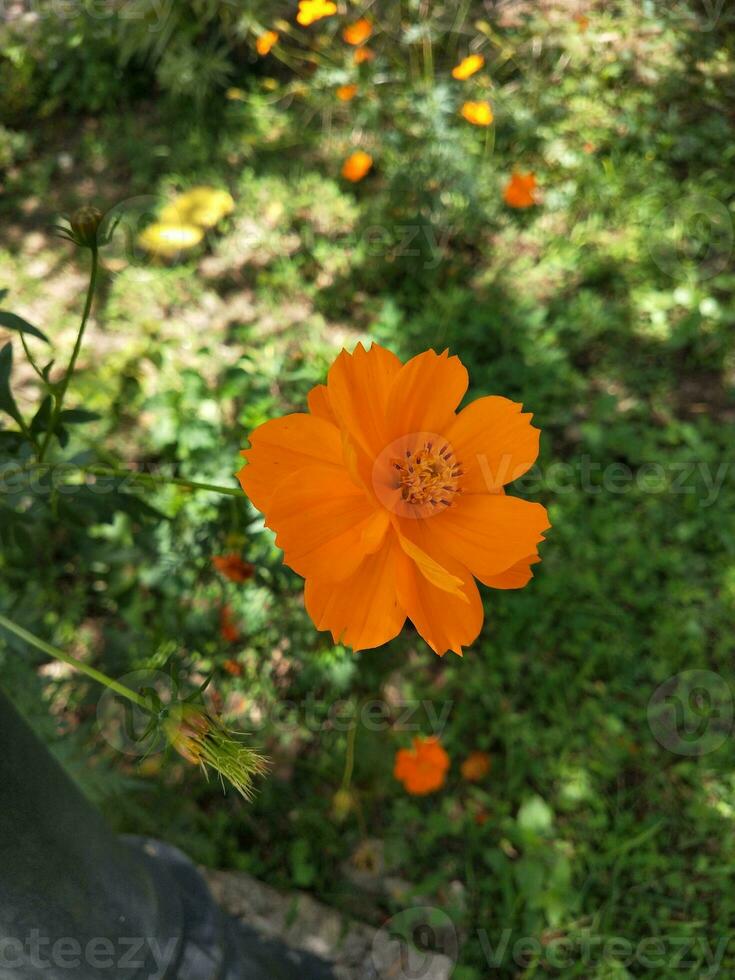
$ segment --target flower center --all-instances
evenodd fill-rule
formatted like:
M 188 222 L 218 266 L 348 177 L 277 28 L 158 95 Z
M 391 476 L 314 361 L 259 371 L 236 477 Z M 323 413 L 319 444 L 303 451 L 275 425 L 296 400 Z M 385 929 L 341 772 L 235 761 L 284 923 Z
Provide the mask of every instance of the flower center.
M 422 447 L 416 450 L 407 449 L 402 457 L 391 458 L 391 465 L 396 472 L 396 489 L 400 489 L 402 499 L 410 504 L 428 504 L 434 507 L 449 506 L 461 490 L 458 486 L 458 480 L 463 474 L 460 464 L 456 460 L 450 446 L 445 444 L 435 449 L 433 441 L 426 441 Z

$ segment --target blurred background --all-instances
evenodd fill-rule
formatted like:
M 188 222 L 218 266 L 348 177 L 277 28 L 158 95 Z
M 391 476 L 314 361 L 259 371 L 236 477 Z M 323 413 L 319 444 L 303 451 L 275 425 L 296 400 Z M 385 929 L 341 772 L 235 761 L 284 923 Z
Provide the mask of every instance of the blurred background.
M 302 587 L 247 500 L 171 486 L 111 485 L 107 493 L 0 492 L 0 613 L 112 675 L 175 692 L 192 690 L 209 678 L 208 703 L 271 758 L 273 767 L 250 804 L 141 735 L 101 689 L 7 636 L 0 637 L 1 683 L 117 830 L 163 837 L 208 866 L 246 871 L 279 888 L 302 889 L 374 926 L 414 905 L 447 912 L 460 939 L 456 980 L 489 976 L 488 951 L 506 934 L 510 945 L 491 975 L 510 977 L 730 976 L 735 854 L 732 677 L 735 576 L 733 205 L 735 189 L 733 10 L 722 0 L 528 0 L 368 3 L 132 0 L 8 2 L 0 5 L 0 281 L 6 306 L 45 331 L 60 365 L 68 361 L 86 288 L 89 259 L 50 230 L 61 215 L 91 203 L 117 219 L 71 397 L 84 410 L 54 457 L 232 486 L 249 431 L 267 419 L 300 410 L 340 348 L 375 339 L 405 358 L 430 347 L 458 354 L 471 374 L 469 399 L 493 392 L 522 402 L 543 432 L 540 462 L 514 491 L 546 504 L 553 523 L 534 579 L 523 592 L 486 592 L 486 627 L 464 658 L 437 658 L 410 629 L 384 649 L 354 655 L 314 629 L 303 608 Z M 393 777 L 393 756 L 416 736 L 439 736 L 452 764 L 441 789 L 414 797 Z M 38 383 L 18 338 L 0 328 L 0 342 L 13 339 L 15 400 L 30 419 L 38 406 Z M 0 466 L 23 452 L 6 416 L 0 418 Z M 639 944 L 659 938 L 667 954 L 656 959 Z M 561 943 L 576 952 L 562 965 L 549 954 Z

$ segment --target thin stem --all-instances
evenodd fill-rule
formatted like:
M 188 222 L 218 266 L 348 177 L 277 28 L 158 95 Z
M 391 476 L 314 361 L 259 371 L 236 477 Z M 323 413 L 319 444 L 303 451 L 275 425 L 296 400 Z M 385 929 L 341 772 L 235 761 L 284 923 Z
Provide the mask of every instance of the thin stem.
M 85 330 L 92 306 L 96 284 L 98 268 L 98 249 L 96 244 L 91 247 L 91 268 L 90 277 L 82 319 L 68 368 L 63 379 L 58 393 L 55 398 L 55 405 L 46 435 L 38 456 L 39 463 L 43 462 L 62 410 L 65 397 L 71 380 L 82 345 Z
M 41 370 L 38 366 L 29 348 L 23 332 L 21 330 L 20 335 L 21 341 L 26 357 L 34 371 L 46 385 L 46 380 Z
M 34 462 L 21 466 L 0 470 L 0 493 L 4 492 L 2 482 L 5 478 L 37 470 L 52 470 L 57 467 L 63 471 L 74 470 L 93 475 L 130 480 L 154 487 L 160 485 L 174 485 L 193 490 L 200 490 L 218 493 L 234 497 L 242 497 L 241 489 L 179 478 L 141 473 L 133 470 L 99 466 L 81 466 L 70 463 L 55 464 Z
M 356 704 L 356 710 L 348 732 L 346 750 L 344 771 L 342 781 L 342 788 L 347 790 L 350 786 L 354 769 L 356 739 L 360 715 L 363 702 L 361 701 Z
M 174 485 L 194 490 L 201 490 L 219 493 L 225 495 L 239 497 L 243 494 L 240 489 L 232 487 L 225 487 L 218 485 L 181 478 L 167 477 L 150 474 L 140 473 L 136 471 L 109 467 L 93 466 L 74 467 L 89 474 L 125 479 L 131 479 L 151 486 L 162 485 Z
M 85 674 L 97 682 L 105 686 L 126 698 L 144 710 L 150 711 L 150 707 L 143 697 L 124 685 L 80 660 L 47 643 L 0 614 L 0 625 L 35 648 Z

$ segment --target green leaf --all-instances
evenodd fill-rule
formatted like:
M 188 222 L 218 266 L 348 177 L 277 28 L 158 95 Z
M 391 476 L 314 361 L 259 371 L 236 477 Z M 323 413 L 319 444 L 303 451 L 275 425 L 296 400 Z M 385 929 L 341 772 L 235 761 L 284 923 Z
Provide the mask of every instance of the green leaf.
M 537 795 L 526 800 L 519 809 L 517 819 L 519 826 L 525 831 L 540 834 L 544 834 L 551 829 L 553 822 L 553 811 L 541 797 Z
M 0 311 L 0 326 L 23 333 L 29 334 L 49 343 L 48 339 L 43 332 L 20 317 L 12 313 L 5 311 Z
M 43 400 L 39 409 L 31 422 L 30 429 L 33 434 L 46 431 L 48 427 L 51 418 L 52 398 L 48 394 Z
M 7 343 L 0 351 L 0 411 L 4 411 L 16 421 L 20 421 L 20 414 L 12 394 L 10 387 L 10 377 L 12 369 L 12 361 L 13 353 L 11 344 Z
M 60 415 L 60 422 L 68 424 L 83 424 L 99 420 L 101 417 L 98 413 L 78 408 L 63 410 Z

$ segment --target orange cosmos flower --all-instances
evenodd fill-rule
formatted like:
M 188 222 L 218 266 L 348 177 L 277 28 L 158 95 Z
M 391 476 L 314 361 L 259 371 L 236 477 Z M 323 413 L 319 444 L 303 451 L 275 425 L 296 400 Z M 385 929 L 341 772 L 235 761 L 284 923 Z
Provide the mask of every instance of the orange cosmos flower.
M 251 563 L 244 561 L 238 554 L 227 554 L 225 555 L 212 557 L 212 563 L 218 571 L 231 581 L 238 583 L 242 583 L 253 577 L 255 569 Z
M 520 405 L 500 396 L 481 397 L 457 413 L 456 409 L 468 387 L 468 373 L 457 357 L 428 350 L 405 363 L 376 343 L 367 351 L 359 343 L 352 354 L 342 351 L 328 373 L 327 384 L 314 387 L 309 396 L 309 411 L 266 422 L 252 433 L 239 481 L 255 506 L 265 514 L 267 526 L 275 530 L 285 563 L 306 579 L 305 607 L 318 629 L 330 630 L 334 639 L 357 650 L 377 647 L 396 637 L 408 616 L 424 640 L 440 655 L 451 649 L 458 654 L 476 639 L 483 623 L 483 607 L 475 580 L 497 589 L 521 588 L 530 581 L 539 543 L 550 526 L 544 506 L 504 494 L 504 485 L 526 472 L 537 458 L 540 434 Z
M 452 76 L 458 80 L 465 80 L 469 78 L 484 67 L 485 63 L 485 59 L 482 55 L 474 54 L 466 57 L 457 65 L 452 69 Z
M 484 101 L 475 102 L 469 101 L 464 103 L 460 110 L 461 114 L 466 120 L 474 125 L 486 127 L 492 123 L 494 118 L 492 108 L 488 102 Z
M 362 47 L 355 51 L 354 56 L 354 63 L 358 65 L 371 61 L 375 58 L 375 54 L 369 47 Z
M 530 207 L 536 203 L 535 192 L 537 183 L 535 176 L 532 172 L 524 173 L 514 172 L 504 190 L 503 196 L 505 203 L 511 207 L 521 209 Z
M 575 18 L 580 33 L 584 33 L 589 29 L 590 20 L 588 16 L 582 14 Z
M 461 765 L 461 775 L 466 781 L 473 782 L 480 781 L 489 773 L 491 765 L 490 757 L 487 753 L 480 751 L 474 751 L 466 758 Z
M 358 91 L 358 86 L 355 84 L 346 84 L 337 88 L 336 92 L 338 99 L 344 102 L 349 102 L 355 97 Z
M 358 46 L 364 43 L 372 35 L 372 24 L 370 20 L 366 18 L 362 18 L 354 23 L 345 27 L 342 33 L 344 39 L 349 45 Z
M 357 182 L 364 178 L 373 165 L 373 158 L 367 153 L 361 150 L 357 150 L 350 155 L 345 161 L 342 168 L 342 176 L 353 182 Z
M 256 48 L 259 55 L 266 56 L 277 42 L 279 38 L 278 32 L 272 30 L 268 30 L 259 36 L 256 42 Z
M 240 638 L 239 630 L 234 622 L 232 608 L 228 605 L 224 605 L 220 611 L 220 632 L 222 639 L 229 643 L 237 643 Z
M 450 764 L 448 755 L 436 737 L 430 738 L 414 738 L 412 749 L 400 749 L 395 756 L 394 777 L 403 783 L 405 789 L 412 795 L 426 795 L 443 787 Z
M 318 20 L 337 13 L 337 5 L 331 0 L 299 0 L 299 7 L 297 17 L 297 22 L 303 26 L 307 26 Z

